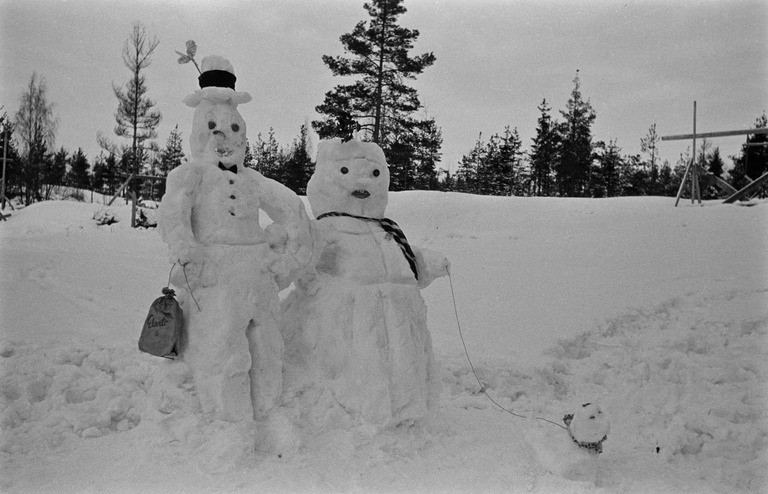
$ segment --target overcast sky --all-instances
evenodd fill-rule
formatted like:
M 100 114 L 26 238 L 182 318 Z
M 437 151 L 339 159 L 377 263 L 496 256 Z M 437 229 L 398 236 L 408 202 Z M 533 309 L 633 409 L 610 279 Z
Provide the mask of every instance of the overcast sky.
M 400 17 L 400 25 L 421 31 L 412 55 L 432 51 L 438 60 L 414 82 L 429 117 L 434 117 L 444 137 L 442 168 L 453 167 L 472 147 L 481 131 L 484 137 L 516 126 L 527 151 L 535 131 L 539 105 L 545 97 L 557 118 L 569 99 L 577 69 L 580 73 L 582 96 L 590 101 L 597 115 L 593 129 L 593 140 L 616 140 L 623 154 L 640 154 L 640 141 L 654 122 L 660 135 L 691 133 L 693 101 L 698 101 L 698 132 L 752 128 L 756 118 L 768 109 L 768 3 L 763 0 L 729 0 L 607 1 L 405 0 L 406 14 Z M 322 55 L 343 55 L 339 37 L 367 18 L 363 0 L 220 0 L 216 1 L 146 0 L 0 0 L 0 103 L 11 116 L 18 110 L 19 100 L 34 70 L 46 80 L 49 99 L 60 122 L 56 145 L 72 151 L 82 146 L 91 161 L 98 153 L 97 132 L 112 133 L 117 102 L 111 86 L 125 84 L 131 75 L 122 62 L 121 50 L 136 20 L 161 41 L 145 74 L 150 96 L 163 116 L 157 143 L 163 147 L 171 129 L 178 124 L 186 145 L 194 112 L 180 101 L 198 87 L 194 66 L 177 64 L 175 50 L 184 51 L 186 39 L 196 40 L 199 58 L 215 53 L 230 59 L 236 71 L 238 90 L 250 92 L 254 101 L 238 107 L 246 120 L 250 139 L 274 127 L 279 143 L 289 145 L 306 119 L 318 118 L 313 109 L 338 81 L 322 63 Z M 744 137 L 712 139 L 729 166 Z M 661 155 L 673 164 L 691 142 L 662 142 Z

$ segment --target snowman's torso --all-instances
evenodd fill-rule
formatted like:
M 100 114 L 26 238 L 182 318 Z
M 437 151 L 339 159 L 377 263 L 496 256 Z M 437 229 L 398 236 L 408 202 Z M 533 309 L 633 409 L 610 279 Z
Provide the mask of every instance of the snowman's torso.
M 391 235 L 385 231 L 378 222 L 369 221 L 347 217 L 326 217 L 318 221 L 324 247 L 316 265 L 319 280 L 334 282 L 342 281 L 349 283 L 366 285 L 370 284 L 387 283 L 401 284 L 405 287 L 416 288 L 416 279 L 400 247 Z
M 251 245 L 265 242 L 265 234 L 259 223 L 259 211 L 260 203 L 257 182 L 252 170 L 241 168 L 237 174 L 222 170 L 214 166 L 208 166 L 199 171 L 202 177 L 196 190 L 192 210 L 192 229 L 197 241 L 205 245 L 221 244 L 226 245 Z
M 398 244 L 378 223 L 343 217 L 328 217 L 317 221 L 325 245 L 316 264 L 316 273 L 287 300 L 285 316 L 289 329 L 287 352 L 305 363 L 309 384 L 330 390 L 334 402 L 352 415 L 377 428 L 390 426 L 409 420 L 425 419 L 436 403 L 436 374 L 431 339 L 427 326 L 427 309 L 413 273 Z M 313 425 L 319 427 L 326 425 L 321 422 Z

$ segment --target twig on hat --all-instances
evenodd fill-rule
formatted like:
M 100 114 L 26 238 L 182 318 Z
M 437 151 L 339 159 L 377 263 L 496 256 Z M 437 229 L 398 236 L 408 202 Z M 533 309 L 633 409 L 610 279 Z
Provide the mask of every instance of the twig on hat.
M 186 43 L 186 54 L 176 51 L 176 53 L 181 57 L 177 60 L 179 64 L 185 64 L 191 61 L 197 69 L 199 74 L 202 74 L 202 72 L 195 59 L 194 59 L 197 49 L 196 44 L 194 40 L 188 40 Z

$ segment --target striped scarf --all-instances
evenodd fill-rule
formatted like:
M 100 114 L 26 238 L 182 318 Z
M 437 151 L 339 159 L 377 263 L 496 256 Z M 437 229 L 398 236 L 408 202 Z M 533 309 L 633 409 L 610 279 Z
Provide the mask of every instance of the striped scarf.
M 394 220 L 386 218 L 374 218 L 354 215 L 341 212 L 328 212 L 317 217 L 317 220 L 327 217 L 349 217 L 365 221 L 378 223 L 388 234 L 390 234 L 399 246 L 410 266 L 410 267 L 418 281 L 418 274 L 416 262 L 416 257 L 407 240 L 403 232 Z

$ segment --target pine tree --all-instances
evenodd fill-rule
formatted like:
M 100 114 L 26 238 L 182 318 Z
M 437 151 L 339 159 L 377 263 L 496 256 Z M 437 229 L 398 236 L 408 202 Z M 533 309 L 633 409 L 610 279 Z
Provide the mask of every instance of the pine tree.
M 653 123 L 649 128 L 648 132 L 645 137 L 641 138 L 641 152 L 648 154 L 649 159 L 648 162 L 650 166 L 650 175 L 649 194 L 658 194 L 658 171 L 656 166 L 656 162 L 658 154 L 658 142 L 661 140 L 656 131 L 656 123 Z
M 323 56 L 323 61 L 335 76 L 357 78 L 353 83 L 337 85 L 332 91 L 327 92 L 323 103 L 315 108 L 324 118 L 312 124 L 320 138 L 336 137 L 349 138 L 358 130 L 364 133 L 363 139 L 377 142 L 384 152 L 391 169 L 391 190 L 410 188 L 419 182 L 413 176 L 420 164 L 420 134 L 429 133 L 434 124 L 433 120 L 417 120 L 412 115 L 422 107 L 416 90 L 407 84 L 435 62 L 435 56 L 430 52 L 415 56 L 408 55 L 419 35 L 419 31 L 398 26 L 398 18 L 407 11 L 402 5 L 403 0 L 374 0 L 363 5 L 370 17 L 369 22 L 359 21 L 352 32 L 340 37 L 346 56 Z M 429 153 L 435 155 L 439 150 Z
M 254 168 L 264 176 L 283 183 L 285 170 L 284 167 L 285 157 L 275 137 L 273 128 L 270 128 L 267 140 L 263 140 L 261 133 L 258 134 L 253 148 L 253 155 L 255 160 L 255 164 Z
M 12 138 L 14 134 L 14 125 L 5 111 L 0 116 L 0 157 L 6 156 L 5 173 L 5 184 L 4 196 L 0 205 L 0 209 L 5 209 L 7 198 L 21 193 L 23 180 L 23 164 Z
M 106 158 L 103 153 L 98 156 L 94 162 L 93 169 L 92 185 L 93 189 L 108 194 L 114 194 L 120 183 L 119 168 L 117 157 L 111 153 L 106 156 Z
M 551 109 L 547 104 L 545 98 L 538 108 L 541 113 L 529 157 L 531 170 L 532 190 L 533 195 L 540 196 L 549 196 L 553 194 L 553 166 L 556 162 L 558 141 L 558 135 L 556 131 L 557 123 L 553 121 L 549 113 Z
M 435 121 L 431 119 L 423 120 L 421 125 L 413 136 L 414 148 L 414 157 L 415 163 L 412 184 L 412 189 L 423 190 L 435 190 L 439 188 L 437 166 L 441 159 L 441 155 L 440 151 L 443 141 L 441 129 L 435 125 Z
M 623 159 L 620 155 L 620 149 L 612 139 L 607 145 L 603 142 L 598 142 L 595 146 L 596 152 L 595 154 L 597 165 L 595 172 L 592 176 L 590 187 L 592 197 L 613 197 L 621 195 L 622 191 L 621 180 L 621 174 L 624 167 Z
M 565 110 L 560 112 L 564 120 L 559 126 L 560 152 L 555 167 L 557 188 L 560 196 L 583 196 L 588 192 L 589 174 L 591 166 L 592 144 L 591 127 L 596 117 L 589 101 L 583 100 L 580 88 L 580 80 L 578 70 L 574 82 L 574 88 Z
M 521 144 L 517 128 L 511 130 L 508 125 L 504 130 L 504 134 L 498 137 L 498 149 L 492 165 L 492 182 L 494 185 L 493 195 L 520 195 L 524 194 L 526 188 L 521 167 L 521 159 L 522 155 Z
M 498 164 L 499 146 L 499 138 L 498 134 L 493 134 L 481 150 L 477 153 L 476 176 L 476 182 L 475 193 L 483 195 L 496 195 L 498 186 L 497 180 L 499 173 L 500 162 Z
M 749 181 L 758 178 L 768 170 L 768 143 L 768 135 L 764 134 L 747 135 L 746 144 L 742 149 L 741 153 L 737 156 L 732 157 L 734 167 L 728 172 L 731 178 L 730 182 L 735 188 L 739 189 L 747 185 Z M 768 127 L 768 118 L 764 112 L 761 117 L 757 118 L 755 122 L 755 128 L 763 128 Z
M 659 172 L 659 179 L 656 194 L 667 196 L 674 196 L 676 193 L 674 182 L 673 172 L 668 160 L 665 160 L 661 166 Z
M 166 176 L 171 170 L 182 164 L 185 156 L 183 150 L 183 141 L 177 124 L 171 131 L 167 140 L 165 148 L 160 153 L 158 167 L 158 171 L 162 176 Z
M 456 190 L 460 192 L 464 192 L 476 194 L 482 193 L 483 188 L 481 183 L 481 178 L 484 172 L 481 169 L 483 165 L 488 146 L 482 139 L 482 133 L 480 133 L 474 146 L 467 155 L 462 156 L 455 175 L 456 185 Z
M 719 147 L 715 147 L 710 151 L 705 154 L 703 168 L 707 173 L 719 178 L 722 177 L 724 170 L 724 163 L 720 155 Z M 700 177 L 700 183 L 702 199 L 717 199 L 721 194 L 721 190 L 714 180 L 709 177 Z
M 708 158 L 708 171 L 718 177 L 722 177 L 724 170 L 725 165 L 720 154 L 719 147 L 715 147 L 712 152 Z
M 94 160 L 92 170 L 92 187 L 94 191 L 103 192 L 106 190 L 106 172 L 105 157 L 102 151 Z
M 69 153 L 63 146 L 52 156 L 44 161 L 44 167 L 42 172 L 43 196 L 43 200 L 50 200 L 53 191 L 55 187 L 64 183 L 67 170 L 67 164 L 69 161 Z
M 397 132 L 403 119 L 421 107 L 416 90 L 405 84 L 405 80 L 411 80 L 436 61 L 432 52 L 412 57 L 408 54 L 419 35 L 418 31 L 401 27 L 397 24 L 399 16 L 406 12 L 401 0 L 374 0 L 363 5 L 370 17 L 369 22 L 359 21 L 351 33 L 341 35 L 340 40 L 349 57 L 341 56 L 333 57 L 325 55 L 322 60 L 335 76 L 351 76 L 360 78 L 352 84 L 336 86 L 333 91 L 327 92 L 324 103 L 315 109 L 326 118 L 312 123 L 321 138 L 339 135 L 338 123 L 346 118 L 351 117 L 365 129 L 370 140 L 377 143 L 389 142 L 391 133 Z
M 249 139 L 246 138 L 246 148 L 243 166 L 249 168 L 256 169 L 256 159 L 253 153 L 251 144 Z
M 303 124 L 300 129 L 300 134 L 293 142 L 289 151 L 285 158 L 284 173 L 283 175 L 284 179 L 283 184 L 299 195 L 305 195 L 307 184 L 314 170 L 314 164 L 307 150 L 308 146 L 308 128 Z
M 620 195 L 629 196 L 640 196 L 648 194 L 648 188 L 649 184 L 647 168 L 647 164 L 641 159 L 640 155 L 634 155 L 624 158 L 620 157 L 617 163 L 619 167 Z
M 90 189 L 91 178 L 89 173 L 90 165 L 81 147 L 78 149 L 72 156 L 70 160 L 70 167 L 67 174 L 67 184 L 72 187 L 78 189 Z
M 160 111 L 153 110 L 155 103 L 146 95 L 147 89 L 144 73 L 151 62 L 151 57 L 160 42 L 155 38 L 148 38 L 145 28 L 140 22 L 136 22 L 131 33 L 125 42 L 122 54 L 124 64 L 131 72 L 131 78 L 128 82 L 125 90 L 120 86 L 113 85 L 113 91 L 118 100 L 118 109 L 115 115 L 116 125 L 114 132 L 119 137 L 130 139 L 130 145 L 123 149 L 122 154 L 128 156 L 128 160 L 120 160 L 128 164 L 127 173 L 139 174 L 144 165 L 149 159 L 149 151 L 156 150 L 157 146 L 151 140 L 157 137 L 157 128 L 161 119 Z M 116 152 L 116 146 L 108 142 L 103 136 L 99 136 L 99 142 L 107 151 Z M 140 184 L 134 180 L 134 191 L 138 193 Z

